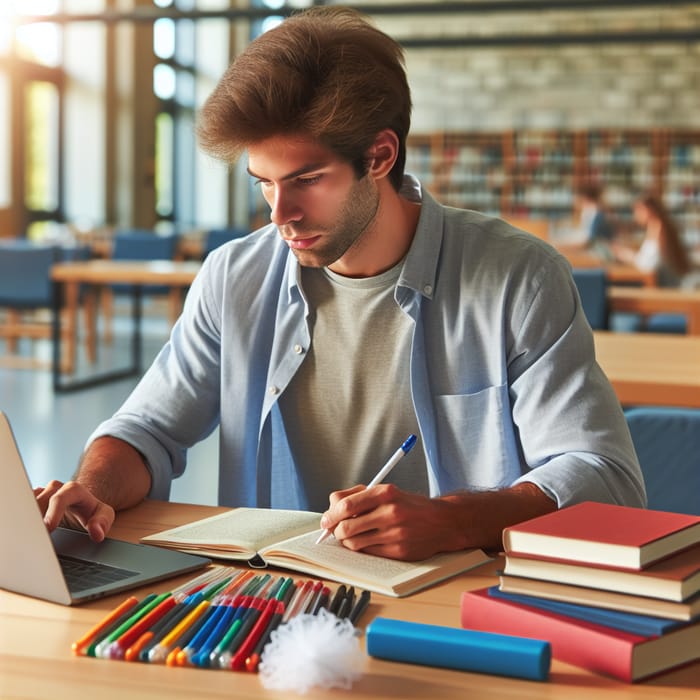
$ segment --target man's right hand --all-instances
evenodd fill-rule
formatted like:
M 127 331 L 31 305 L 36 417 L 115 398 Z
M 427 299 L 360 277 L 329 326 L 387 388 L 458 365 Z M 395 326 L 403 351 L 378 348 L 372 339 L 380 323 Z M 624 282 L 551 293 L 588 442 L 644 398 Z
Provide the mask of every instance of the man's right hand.
M 64 483 L 54 480 L 44 487 L 35 488 L 34 492 L 48 530 L 52 531 L 60 525 L 76 529 L 84 529 L 95 542 L 102 542 L 112 526 L 115 518 L 115 512 L 112 507 L 96 498 L 87 487 L 76 481 L 71 481 Z

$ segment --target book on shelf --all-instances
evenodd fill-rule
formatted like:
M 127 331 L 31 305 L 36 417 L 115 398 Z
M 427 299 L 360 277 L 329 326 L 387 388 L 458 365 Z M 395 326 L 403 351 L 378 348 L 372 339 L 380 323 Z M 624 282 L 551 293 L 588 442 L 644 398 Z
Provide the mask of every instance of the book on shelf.
M 581 604 L 554 598 L 546 598 L 539 595 L 508 591 L 502 584 L 498 587 L 489 588 L 489 594 L 494 597 L 499 598 L 564 615 L 573 618 L 595 623 L 636 634 L 651 636 L 665 634 L 684 625 L 686 621 L 648 614 L 644 614 L 611 607 L 598 607 L 594 605 Z
M 460 574 L 491 560 L 482 550 L 476 549 L 438 554 L 428 559 L 415 562 L 405 562 L 353 551 L 344 547 L 332 537 L 320 544 L 315 543 L 321 533 L 319 525 L 322 514 L 313 512 L 257 508 L 237 508 L 227 512 L 141 538 L 142 542 L 223 559 L 245 561 L 256 567 L 271 565 L 349 584 L 389 596 L 399 597 L 411 594 L 445 579 Z
M 462 627 L 486 632 L 545 640 L 551 643 L 553 658 L 597 673 L 614 677 L 626 682 L 635 682 L 696 660 L 700 658 L 700 622 L 689 623 L 660 636 L 635 634 L 503 599 L 489 594 L 488 589 L 463 592 L 461 599 L 460 618 Z
M 503 531 L 503 543 L 506 554 L 519 554 L 635 570 L 639 570 L 663 558 L 700 543 L 700 516 L 666 512 L 589 501 L 566 507 L 507 528 Z
M 631 571 L 614 567 L 595 566 L 577 563 L 570 563 L 544 557 L 521 556 L 514 554 L 507 554 L 505 558 L 504 573 L 509 576 L 525 578 L 602 590 L 679 602 L 684 601 L 700 593 L 700 546 L 694 546 L 653 564 L 639 571 Z
M 585 606 L 658 617 L 675 620 L 688 621 L 700 617 L 700 593 L 682 602 L 616 592 L 515 576 L 500 575 L 500 589 L 504 592 L 532 596 L 554 601 L 561 601 Z

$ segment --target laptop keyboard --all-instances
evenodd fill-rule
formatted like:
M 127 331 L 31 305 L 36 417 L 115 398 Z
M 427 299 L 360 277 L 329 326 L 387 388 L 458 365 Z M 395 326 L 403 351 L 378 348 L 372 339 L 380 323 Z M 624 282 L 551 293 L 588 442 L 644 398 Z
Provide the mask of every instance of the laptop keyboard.
M 129 578 L 139 573 L 96 562 L 82 560 L 60 554 L 58 558 L 69 590 L 78 592 Z

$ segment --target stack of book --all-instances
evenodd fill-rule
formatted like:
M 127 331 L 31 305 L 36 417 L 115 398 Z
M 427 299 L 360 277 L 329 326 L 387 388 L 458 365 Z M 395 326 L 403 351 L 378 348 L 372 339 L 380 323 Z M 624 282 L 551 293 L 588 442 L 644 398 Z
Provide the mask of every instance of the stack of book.
M 550 641 L 554 658 L 632 683 L 700 658 L 700 517 L 605 504 L 585 502 L 506 528 L 503 537 L 505 563 L 499 586 L 464 593 L 461 602 L 461 624 L 466 628 Z

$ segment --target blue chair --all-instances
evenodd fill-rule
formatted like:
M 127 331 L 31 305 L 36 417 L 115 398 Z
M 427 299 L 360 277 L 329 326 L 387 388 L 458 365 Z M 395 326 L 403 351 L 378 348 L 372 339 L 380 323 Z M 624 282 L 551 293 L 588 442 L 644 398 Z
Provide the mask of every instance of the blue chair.
M 152 231 L 135 229 L 135 230 L 116 231 L 113 241 L 112 260 L 130 260 L 139 261 L 162 260 L 174 260 L 177 251 L 178 237 L 174 235 L 162 236 L 158 235 Z M 151 285 L 144 288 L 144 293 L 164 295 L 168 293 L 168 288 L 155 285 Z M 114 285 L 113 290 L 117 293 L 131 293 L 132 289 L 129 285 Z
M 628 409 L 625 413 L 645 481 L 648 499 L 648 505 L 650 509 L 700 515 L 700 409 L 668 407 L 637 407 Z
M 204 238 L 203 259 L 213 250 L 227 242 L 234 239 L 244 237 L 249 233 L 246 229 L 238 228 L 224 228 L 220 229 L 211 229 L 206 232 Z
M 178 239 L 176 235 L 161 236 L 150 230 L 135 229 L 117 231 L 114 236 L 111 259 L 116 260 L 148 261 L 157 260 L 174 260 L 177 251 Z M 102 291 L 101 302 L 101 309 L 104 320 L 104 338 L 106 342 L 111 342 L 113 337 L 112 328 L 114 301 L 114 295 L 131 295 L 134 291 L 131 285 L 119 284 L 106 288 Z M 146 285 L 142 290 L 144 295 L 153 296 L 169 296 L 169 314 L 171 325 L 176 320 L 180 305 L 179 290 L 173 290 L 167 287 L 156 285 Z
M 24 240 L 14 240 L 0 244 L 0 305 L 4 310 L 4 317 L 0 326 L 0 337 L 5 339 L 10 363 L 17 367 L 36 367 L 45 364 L 36 359 L 18 354 L 18 343 L 21 338 L 40 339 L 50 339 L 52 335 L 52 327 L 49 316 L 45 314 L 41 317 L 37 312 L 48 311 L 53 308 L 54 297 L 53 286 L 50 275 L 51 266 L 60 259 L 60 250 L 57 246 L 47 245 L 36 245 Z M 72 349 L 65 357 L 73 357 Z M 74 342 L 64 334 L 64 339 Z
M 571 273 L 578 290 L 584 312 L 592 330 L 603 330 L 608 328 L 607 276 L 603 268 L 574 268 Z
M 685 316 L 681 314 L 665 313 L 657 313 L 648 317 L 643 324 L 643 330 L 656 333 L 664 333 L 685 334 L 687 331 L 687 321 Z
M 687 321 L 685 316 L 681 314 L 667 313 L 657 313 L 644 317 L 632 312 L 613 312 L 610 316 L 610 329 L 620 332 L 643 332 L 660 333 L 683 334 L 687 333 Z

